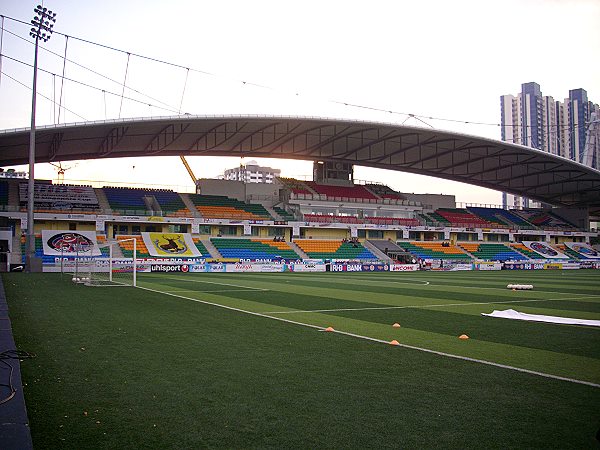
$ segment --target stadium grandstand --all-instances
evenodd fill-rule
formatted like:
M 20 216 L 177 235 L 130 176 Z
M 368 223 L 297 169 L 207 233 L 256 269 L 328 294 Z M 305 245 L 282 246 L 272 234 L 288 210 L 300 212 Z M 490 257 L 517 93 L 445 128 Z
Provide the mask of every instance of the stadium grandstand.
M 44 270 L 55 270 L 60 257 L 55 250 L 49 250 L 48 236 L 54 232 L 80 234 L 96 240 L 102 256 L 107 257 L 106 243 L 120 242 L 111 255 L 118 258 L 132 258 L 135 238 L 136 256 L 142 260 L 178 257 L 178 261 L 251 262 L 320 261 L 324 262 L 347 261 L 384 264 L 438 262 L 437 268 L 485 262 L 599 262 L 592 245 L 597 242 L 598 232 L 573 225 L 581 218 L 561 215 L 561 209 L 515 210 L 477 206 L 457 207 L 452 196 L 440 195 L 423 198 L 400 192 L 380 183 L 355 183 L 351 180 L 326 180 L 306 181 L 280 177 L 268 196 L 257 186 L 247 185 L 240 189 L 240 182 L 221 180 L 199 180 L 201 194 L 178 193 L 172 190 L 123 187 L 56 184 L 48 180 L 36 180 L 34 193 L 36 221 L 35 256 L 40 260 Z M 0 212 L 11 231 L 6 271 L 25 262 L 25 240 L 22 229 L 28 185 L 20 178 L 0 179 Z M 172 241 L 162 246 L 169 251 L 153 249 L 152 239 L 143 237 L 152 233 Z M 189 246 L 184 245 L 184 235 L 190 235 Z M 193 246 L 189 253 L 174 251 Z

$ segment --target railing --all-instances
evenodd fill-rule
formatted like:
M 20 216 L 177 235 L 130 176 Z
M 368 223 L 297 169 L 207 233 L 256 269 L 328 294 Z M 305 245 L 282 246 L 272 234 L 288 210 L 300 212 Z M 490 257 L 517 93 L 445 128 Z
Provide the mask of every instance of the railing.
M 354 203 L 401 206 L 416 206 L 420 207 L 423 206 L 421 203 L 407 200 L 397 199 L 374 199 L 364 198 L 328 196 L 324 194 L 308 194 L 290 193 L 290 200 L 301 200 L 320 201 L 339 202 Z

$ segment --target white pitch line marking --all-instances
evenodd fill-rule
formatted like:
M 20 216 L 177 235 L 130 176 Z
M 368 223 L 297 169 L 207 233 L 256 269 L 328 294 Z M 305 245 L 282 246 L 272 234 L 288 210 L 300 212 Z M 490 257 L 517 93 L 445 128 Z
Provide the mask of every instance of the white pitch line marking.
M 248 289 L 234 289 L 212 290 L 195 290 L 189 289 L 185 290 L 184 289 L 180 290 L 174 290 L 162 291 L 165 292 L 175 293 L 184 292 L 207 293 L 212 293 L 233 292 L 248 292 Z M 260 289 L 260 291 L 271 291 L 268 289 Z
M 438 351 L 410 345 L 399 343 L 396 347 L 406 348 L 446 357 L 482 364 L 529 374 L 551 379 L 558 380 L 600 388 L 600 384 L 593 383 L 587 381 L 564 377 L 512 366 L 479 359 L 472 358 Z M 148 288 L 137 286 L 139 288 L 145 290 L 196 302 L 246 314 L 252 315 L 315 329 L 319 331 L 325 331 L 324 327 L 290 320 L 279 317 L 271 316 L 264 314 L 250 311 L 193 298 L 183 296 Z M 338 330 L 334 330 L 333 333 L 384 344 L 389 345 L 388 341 Z
M 236 287 L 253 290 L 262 291 L 268 291 L 269 289 L 258 288 L 254 287 L 240 285 L 228 283 L 216 282 L 211 281 L 199 280 L 187 279 L 179 277 L 163 277 L 165 276 L 159 278 L 170 279 L 180 281 L 192 282 L 197 283 L 203 283 L 219 285 L 227 286 Z
M 516 303 L 537 302 L 548 301 L 577 300 L 581 297 L 575 298 L 543 299 L 514 300 L 508 301 L 476 302 L 468 302 L 449 304 L 414 305 L 402 306 L 389 306 L 375 307 L 353 308 L 328 309 L 312 310 L 273 311 L 264 312 L 267 314 L 284 314 L 307 313 L 335 312 L 348 311 L 388 310 L 395 309 L 404 309 L 415 308 L 413 309 L 426 308 L 463 306 L 480 305 L 507 304 Z M 600 295 L 595 296 L 589 296 L 592 297 L 600 297 Z
M 357 284 L 363 283 L 367 281 L 376 284 L 386 283 L 391 284 L 400 284 L 423 285 L 430 285 L 430 282 L 428 281 L 416 279 L 410 279 L 406 278 L 406 282 L 402 281 L 381 279 L 382 280 L 375 280 L 366 278 L 356 277 L 347 277 L 335 276 L 335 280 L 340 280 L 353 281 L 358 282 Z M 331 282 L 333 278 L 315 277 L 310 277 L 306 276 L 302 279 L 319 280 Z

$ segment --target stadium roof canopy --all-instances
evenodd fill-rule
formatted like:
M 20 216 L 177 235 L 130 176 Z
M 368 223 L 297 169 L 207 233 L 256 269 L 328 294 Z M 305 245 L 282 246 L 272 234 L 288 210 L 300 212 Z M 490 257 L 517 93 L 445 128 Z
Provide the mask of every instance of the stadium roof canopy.
M 379 123 L 306 117 L 244 116 L 184 116 L 88 122 L 41 127 L 36 131 L 36 162 L 44 162 L 124 157 L 181 155 L 192 156 L 227 156 L 262 157 L 320 161 L 343 161 L 357 165 L 433 176 L 524 196 L 558 206 L 600 208 L 600 172 L 570 160 L 527 147 L 485 138 L 438 130 Z M 8 166 L 28 163 L 29 129 L 0 131 L 0 165 Z

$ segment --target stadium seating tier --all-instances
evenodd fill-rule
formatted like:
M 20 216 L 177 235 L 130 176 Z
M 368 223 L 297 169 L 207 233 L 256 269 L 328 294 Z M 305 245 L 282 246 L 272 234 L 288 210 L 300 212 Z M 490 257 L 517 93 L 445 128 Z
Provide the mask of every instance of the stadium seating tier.
M 312 259 L 341 259 L 364 260 L 376 260 L 377 258 L 359 242 L 343 242 L 339 240 L 323 240 L 301 239 L 294 239 L 295 244 Z
M 521 260 L 526 259 L 523 255 L 513 250 L 502 244 L 484 243 L 459 243 L 458 245 L 465 250 L 478 259 L 489 261 Z
M 211 238 L 211 242 L 224 258 L 246 259 L 257 260 L 272 260 L 281 258 L 295 260 L 301 257 L 291 248 L 287 242 L 277 242 L 270 239 L 254 239 L 232 238 Z
M 242 201 L 225 196 L 196 194 L 189 194 L 190 199 L 198 211 L 203 217 L 210 218 L 228 218 L 244 220 L 273 220 L 273 218 L 263 206 L 259 204 L 246 203 Z
M 443 242 L 433 241 L 419 241 L 417 242 L 397 242 L 397 245 L 403 248 L 407 251 L 421 259 L 440 259 L 463 260 L 471 260 L 471 257 L 455 246 L 450 245 L 445 247 Z

